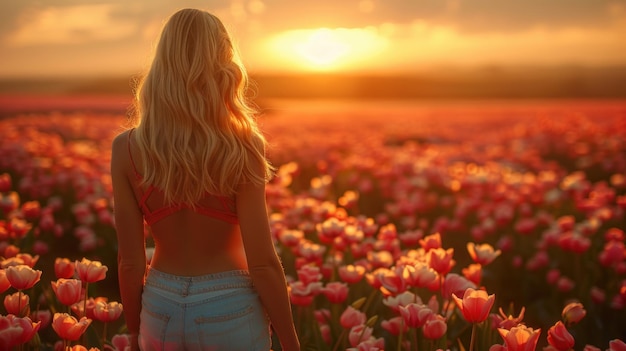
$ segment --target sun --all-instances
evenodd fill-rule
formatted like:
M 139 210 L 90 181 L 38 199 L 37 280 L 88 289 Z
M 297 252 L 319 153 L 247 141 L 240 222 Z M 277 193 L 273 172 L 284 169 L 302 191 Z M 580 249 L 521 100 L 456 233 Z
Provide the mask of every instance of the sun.
M 283 68 L 302 69 L 306 70 L 325 71 L 337 70 L 342 68 L 358 66 L 369 59 L 373 59 L 386 46 L 386 40 L 376 33 L 376 29 L 362 28 L 351 29 L 341 28 L 319 28 L 315 29 L 303 29 L 286 31 L 277 35 L 270 40 L 269 49 L 272 55 L 282 62 Z

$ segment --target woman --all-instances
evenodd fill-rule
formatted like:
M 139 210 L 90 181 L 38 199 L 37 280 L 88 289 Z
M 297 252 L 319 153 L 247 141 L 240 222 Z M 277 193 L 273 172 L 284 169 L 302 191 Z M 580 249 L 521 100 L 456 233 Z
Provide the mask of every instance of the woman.
M 246 103 L 244 95 L 248 80 L 226 30 L 218 18 L 204 11 L 186 8 L 174 14 L 164 26 L 150 70 L 137 90 L 137 116 L 133 129 L 121 133 L 113 142 L 111 165 L 118 244 L 119 281 L 127 326 L 132 336 L 134 350 L 270 350 L 269 323 L 277 335 L 284 351 L 299 350 L 299 343 L 295 332 L 284 274 L 272 242 L 265 199 L 265 184 L 272 171 L 264 153 L 265 141 L 252 119 L 253 111 Z M 146 267 L 144 220 L 150 227 L 156 247 L 150 265 Z

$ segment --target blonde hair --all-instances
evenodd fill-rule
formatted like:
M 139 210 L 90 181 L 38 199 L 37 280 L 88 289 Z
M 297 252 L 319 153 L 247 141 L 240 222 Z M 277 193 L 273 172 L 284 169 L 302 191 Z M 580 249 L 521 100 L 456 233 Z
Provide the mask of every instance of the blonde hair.
M 183 9 L 172 15 L 164 27 L 150 69 L 136 90 L 134 134 L 142 161 L 143 184 L 152 185 L 162 190 L 166 201 L 193 205 L 207 193 L 229 196 L 235 194 L 239 184 L 246 182 L 262 185 L 270 176 L 273 169 L 265 157 L 265 140 L 254 119 L 255 111 L 246 101 L 245 93 L 248 86 L 248 77 L 227 31 L 221 21 L 209 12 L 193 9 Z

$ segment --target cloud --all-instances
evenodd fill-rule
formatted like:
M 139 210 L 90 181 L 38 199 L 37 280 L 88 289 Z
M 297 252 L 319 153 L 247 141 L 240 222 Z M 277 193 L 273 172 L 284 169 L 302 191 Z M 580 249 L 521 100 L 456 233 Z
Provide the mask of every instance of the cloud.
M 137 24 L 127 19 L 119 19 L 113 15 L 118 5 L 108 4 L 90 4 L 61 7 L 50 7 L 24 12 L 17 25 L 16 29 L 8 35 L 7 42 L 12 46 L 56 45 L 61 44 L 81 44 L 102 41 L 109 41 L 127 38 L 138 30 Z

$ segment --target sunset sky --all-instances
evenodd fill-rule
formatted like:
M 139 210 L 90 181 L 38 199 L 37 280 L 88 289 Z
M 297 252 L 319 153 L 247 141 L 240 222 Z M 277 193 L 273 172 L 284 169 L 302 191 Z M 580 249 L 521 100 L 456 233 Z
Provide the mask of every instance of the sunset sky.
M 434 67 L 502 65 L 578 65 L 593 66 L 626 65 L 626 0 L 303 0 L 222 0 L 218 1 L 118 0 L 103 1 L 55 0 L 4 0 L 0 5 L 0 77 L 55 77 L 123 75 L 140 73 L 145 69 L 162 25 L 169 15 L 182 7 L 194 7 L 208 10 L 222 19 L 239 45 L 245 63 L 251 73 L 264 73 L 314 71 L 388 73 L 416 72 Z

